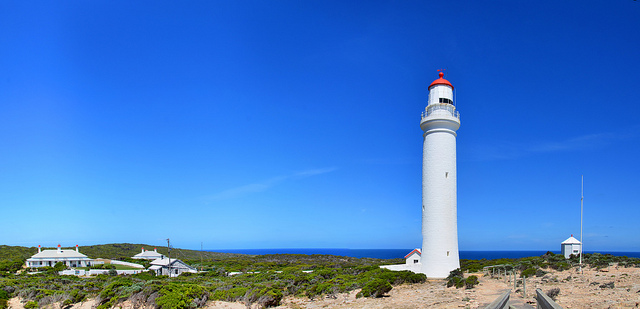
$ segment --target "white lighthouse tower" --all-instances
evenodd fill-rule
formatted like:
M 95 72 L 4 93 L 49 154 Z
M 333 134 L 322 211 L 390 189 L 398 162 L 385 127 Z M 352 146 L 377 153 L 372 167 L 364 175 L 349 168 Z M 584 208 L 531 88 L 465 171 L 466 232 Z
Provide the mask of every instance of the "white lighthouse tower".
M 444 73 L 440 72 L 439 77 L 429 87 L 428 105 L 422 115 L 420 126 L 424 132 L 423 137 L 422 206 L 422 234 L 423 238 L 421 262 L 422 266 L 421 272 L 425 274 L 430 278 L 444 278 L 448 276 L 450 271 L 460 267 L 459 260 L 457 228 L 457 207 L 456 132 L 460 125 L 459 114 L 456 110 L 453 99 L 453 85 L 443 77 Z

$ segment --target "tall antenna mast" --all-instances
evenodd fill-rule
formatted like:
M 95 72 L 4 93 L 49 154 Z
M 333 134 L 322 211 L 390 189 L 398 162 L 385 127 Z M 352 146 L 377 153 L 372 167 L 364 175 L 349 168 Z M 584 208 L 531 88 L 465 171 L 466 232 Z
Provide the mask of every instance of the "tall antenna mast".
M 582 174 L 581 176 L 581 220 L 580 225 L 581 223 L 580 232 L 580 240 L 581 244 L 580 249 L 580 257 L 579 262 L 580 266 L 580 270 L 582 273 L 582 254 L 584 245 L 583 240 L 583 201 L 584 197 L 583 193 L 584 185 L 584 178 Z

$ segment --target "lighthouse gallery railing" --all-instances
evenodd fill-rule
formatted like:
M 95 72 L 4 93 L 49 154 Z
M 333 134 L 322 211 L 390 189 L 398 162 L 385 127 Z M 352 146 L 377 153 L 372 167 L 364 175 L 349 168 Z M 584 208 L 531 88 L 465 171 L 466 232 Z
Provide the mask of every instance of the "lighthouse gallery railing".
M 455 106 L 447 103 L 437 103 L 435 104 L 429 105 L 426 109 L 426 111 L 422 112 L 421 118 L 423 119 L 435 113 L 440 114 L 443 112 L 449 112 L 450 115 L 459 119 L 460 119 L 460 115 L 458 111 L 456 110 Z

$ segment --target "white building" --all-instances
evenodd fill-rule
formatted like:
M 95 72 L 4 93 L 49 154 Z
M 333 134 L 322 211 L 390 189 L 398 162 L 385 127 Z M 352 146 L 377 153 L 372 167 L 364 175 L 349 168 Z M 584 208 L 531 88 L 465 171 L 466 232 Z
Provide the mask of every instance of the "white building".
M 154 248 L 154 251 L 149 251 L 142 248 L 142 249 L 141 253 L 139 253 L 132 257 L 132 259 L 139 259 L 154 260 L 159 259 L 164 257 L 165 256 L 157 252 L 157 248 Z
M 422 209 L 422 233 L 423 239 L 421 260 L 422 268 L 420 272 L 426 274 L 428 278 L 446 278 L 452 270 L 460 267 L 459 258 L 457 228 L 457 197 L 456 132 L 460 126 L 459 112 L 455 109 L 453 93 L 454 88 L 450 82 L 443 78 L 444 73 L 440 72 L 439 78 L 430 84 L 429 88 L 428 104 L 422 115 L 420 126 L 423 132 Z
M 421 250 L 418 248 L 415 249 L 405 256 L 406 263 L 407 265 L 416 264 L 420 264 L 421 262 Z
M 79 253 L 77 244 L 75 250 L 63 250 L 59 244 L 57 250 L 41 250 L 41 246 L 38 246 L 38 253 L 26 260 L 26 267 L 33 268 L 45 267 L 46 266 L 52 267 L 56 265 L 56 263 L 60 262 L 64 263 L 68 267 L 86 267 L 91 266 L 93 260 L 87 257 L 86 255 Z
M 418 247 L 410 252 L 405 256 L 405 264 L 387 265 L 382 265 L 379 267 L 395 271 L 403 271 L 407 270 L 416 273 L 420 273 L 422 269 L 422 263 L 421 265 L 422 255 L 421 251 Z
M 157 275 L 169 275 L 170 277 L 174 277 L 179 275 L 185 272 L 197 273 L 197 269 L 177 259 L 171 259 L 164 257 L 163 258 L 157 259 L 151 262 L 152 267 L 149 267 L 149 270 L 153 270 Z
M 565 256 L 566 260 L 567 259 L 569 258 L 571 254 L 578 255 L 580 254 L 582 248 L 581 247 L 582 245 L 580 241 L 575 238 L 574 238 L 572 234 L 571 237 L 570 237 L 561 243 L 561 254 Z

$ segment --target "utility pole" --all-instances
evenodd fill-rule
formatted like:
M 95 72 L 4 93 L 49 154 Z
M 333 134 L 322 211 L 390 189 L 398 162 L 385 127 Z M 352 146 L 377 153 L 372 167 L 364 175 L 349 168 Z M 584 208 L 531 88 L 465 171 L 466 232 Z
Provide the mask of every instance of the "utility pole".
M 171 239 L 167 238 L 167 244 L 169 260 L 168 265 L 168 269 L 169 277 L 171 277 L 171 253 L 170 240 Z

